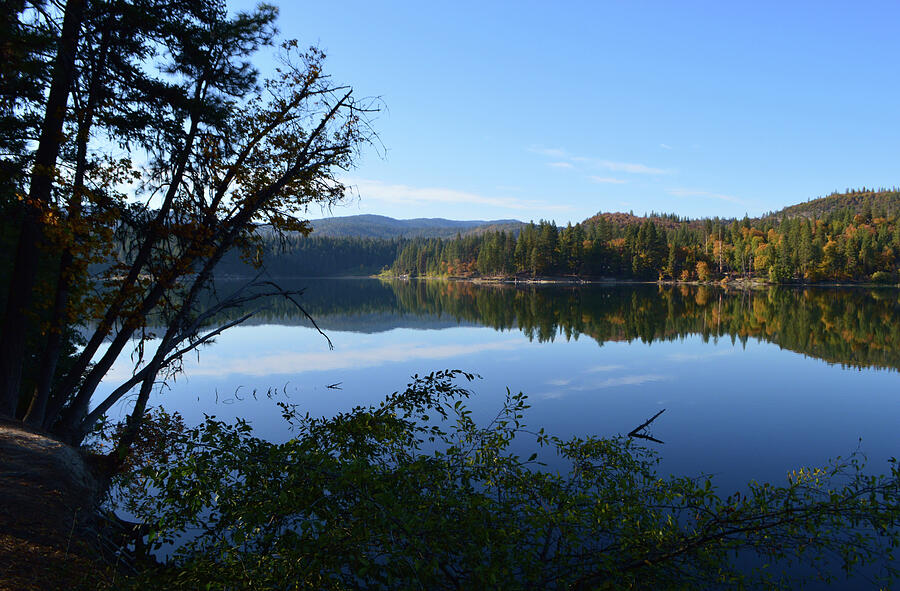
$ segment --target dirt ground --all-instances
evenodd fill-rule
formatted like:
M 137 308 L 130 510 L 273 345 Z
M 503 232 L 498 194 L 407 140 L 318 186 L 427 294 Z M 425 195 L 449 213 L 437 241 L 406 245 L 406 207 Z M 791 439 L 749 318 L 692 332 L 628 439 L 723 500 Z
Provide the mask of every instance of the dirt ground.
M 95 589 L 107 587 L 109 568 L 100 559 L 90 536 L 95 536 L 94 511 L 97 505 L 99 487 L 80 454 L 72 448 L 18 422 L 0 419 L 0 591 L 72 589 Z

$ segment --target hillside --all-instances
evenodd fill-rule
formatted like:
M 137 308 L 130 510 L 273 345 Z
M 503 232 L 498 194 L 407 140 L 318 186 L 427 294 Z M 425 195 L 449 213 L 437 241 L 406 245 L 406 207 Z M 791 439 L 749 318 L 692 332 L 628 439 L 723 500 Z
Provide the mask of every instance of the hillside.
M 355 237 L 388 239 L 401 238 L 449 238 L 461 234 L 490 230 L 498 230 L 515 231 L 524 224 L 518 220 L 499 220 L 485 221 L 477 220 L 461 221 L 438 218 L 421 218 L 401 220 L 379 215 L 355 215 L 351 216 L 325 218 L 311 221 L 313 228 L 313 236 L 333 238 Z
M 685 218 L 681 218 L 674 214 L 661 214 L 653 213 L 643 216 L 639 216 L 632 213 L 614 212 L 601 212 L 583 221 L 582 224 L 592 225 L 603 221 L 615 227 L 625 227 L 635 225 L 639 225 L 646 221 L 651 221 L 658 226 L 666 228 L 668 230 L 676 230 L 684 223 L 691 225 L 696 225 L 699 220 L 689 220 Z
M 863 189 L 812 200 L 755 218 L 733 219 L 710 218 L 688 219 L 672 214 L 599 213 L 574 226 L 558 227 L 552 222 L 525 224 L 512 220 L 482 221 L 457 221 L 439 218 L 399 220 L 373 214 L 314 220 L 312 235 L 290 234 L 276 238 L 263 231 L 262 256 L 270 273 L 277 276 L 356 276 L 377 274 L 386 271 L 397 276 L 544 276 L 563 275 L 651 280 L 660 278 L 686 280 L 720 278 L 736 274 L 779 282 L 862 281 L 893 283 L 897 280 L 897 262 L 900 258 L 900 191 L 870 191 Z M 253 275 L 233 252 L 221 262 L 219 271 L 226 276 Z
M 822 217 L 835 212 L 848 209 L 855 213 L 863 213 L 867 210 L 878 217 L 887 217 L 900 213 L 900 190 L 895 188 L 890 190 L 881 189 L 877 190 L 868 190 L 864 188 L 860 190 L 848 191 L 844 193 L 833 193 L 828 196 L 789 206 L 763 217 L 787 218 L 804 217 L 809 219 Z
M 762 217 L 737 219 L 708 218 L 688 220 L 673 214 L 600 213 L 578 224 L 560 227 L 551 221 L 525 225 L 516 236 L 494 232 L 441 242 L 414 240 L 403 246 L 389 271 L 396 276 L 507 277 L 548 277 L 561 276 L 639 280 L 709 281 L 738 276 L 782 283 L 849 282 L 897 283 L 900 257 L 900 191 L 868 191 L 864 189 L 799 204 Z
M 819 218 L 844 210 L 862 214 L 870 213 L 876 217 L 889 217 L 900 214 L 900 188 L 871 190 L 864 188 L 859 190 L 852 190 L 842 193 L 833 193 L 827 196 L 788 206 L 774 212 L 770 212 L 755 218 L 749 218 L 753 221 L 789 218 Z M 668 230 L 676 230 L 685 222 L 689 228 L 695 229 L 703 227 L 706 218 L 692 219 L 681 218 L 674 214 L 659 214 L 653 212 L 640 216 L 633 213 L 611 212 L 600 212 L 583 221 L 584 224 L 596 224 L 602 220 L 616 227 L 623 227 L 641 224 L 648 220 Z

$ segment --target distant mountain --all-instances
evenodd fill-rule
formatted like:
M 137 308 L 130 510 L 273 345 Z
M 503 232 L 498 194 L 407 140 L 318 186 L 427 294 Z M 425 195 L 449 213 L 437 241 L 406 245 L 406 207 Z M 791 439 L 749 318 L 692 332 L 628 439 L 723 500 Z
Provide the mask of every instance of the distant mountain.
M 895 189 L 889 190 L 882 189 L 876 190 L 864 189 L 831 194 L 825 197 L 810 200 L 804 203 L 789 206 L 763 217 L 785 217 L 792 218 L 797 217 L 818 218 L 836 211 L 848 209 L 855 213 L 871 213 L 877 216 L 888 216 L 900 213 L 900 190 Z
M 311 221 L 313 229 L 311 236 L 337 238 L 355 237 L 388 239 L 399 238 L 450 238 L 460 234 L 479 233 L 485 231 L 503 230 L 517 232 L 524 223 L 512 219 L 487 221 L 477 220 L 461 221 L 438 218 L 421 218 L 401 220 L 383 216 L 366 214 L 350 216 L 326 218 Z

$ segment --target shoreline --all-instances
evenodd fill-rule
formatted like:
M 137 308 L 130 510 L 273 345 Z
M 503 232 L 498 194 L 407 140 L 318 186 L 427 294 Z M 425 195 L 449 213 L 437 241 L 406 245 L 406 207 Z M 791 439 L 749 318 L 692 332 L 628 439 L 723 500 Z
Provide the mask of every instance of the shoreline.
M 487 277 L 395 276 L 373 275 L 369 278 L 385 280 L 398 280 L 402 281 L 421 280 L 464 282 L 477 284 L 522 285 L 659 285 L 682 286 L 736 287 L 752 289 L 759 289 L 772 287 L 793 288 L 881 288 L 900 289 L 900 284 L 890 284 L 866 282 L 827 282 L 805 283 L 801 282 L 783 283 L 774 283 L 760 278 L 743 278 L 705 281 L 695 280 L 688 281 L 678 280 L 641 280 L 617 278 L 591 278 L 557 277 L 552 276 L 527 278 Z
M 274 278 L 281 279 L 344 280 L 375 279 L 389 281 L 409 281 L 414 280 L 460 282 L 490 285 L 659 285 L 682 286 L 734 287 L 757 289 L 772 287 L 793 288 L 839 288 L 900 289 L 900 283 L 846 282 L 823 282 L 807 283 L 803 282 L 775 283 L 759 278 L 740 278 L 708 281 L 692 280 L 688 281 L 667 279 L 657 280 L 644 280 L 604 277 L 593 277 L 589 278 L 558 276 L 512 278 L 508 277 L 419 276 L 396 275 L 347 275 L 327 276 L 281 275 Z M 219 281 L 240 281 L 251 279 L 253 276 L 229 275 L 218 277 Z

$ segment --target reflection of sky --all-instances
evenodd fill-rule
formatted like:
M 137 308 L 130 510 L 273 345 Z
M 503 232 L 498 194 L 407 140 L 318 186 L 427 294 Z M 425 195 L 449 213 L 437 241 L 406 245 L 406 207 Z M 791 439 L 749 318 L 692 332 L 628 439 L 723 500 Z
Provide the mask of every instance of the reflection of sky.
M 199 359 L 188 359 L 185 364 L 186 372 L 193 377 L 207 376 L 223 378 L 233 376 L 250 376 L 254 377 L 277 376 L 288 374 L 296 375 L 309 372 L 329 370 L 347 370 L 376 367 L 391 363 L 458 358 L 471 355 L 515 349 L 527 345 L 519 339 L 507 339 L 499 342 L 477 343 L 452 343 L 437 345 L 429 344 L 423 339 L 393 343 L 375 343 L 355 342 L 348 347 L 341 347 L 338 352 L 326 350 L 290 350 L 296 341 L 278 338 L 277 332 L 296 333 L 297 327 L 268 327 L 234 328 L 235 333 L 250 332 L 265 328 L 274 339 L 264 346 L 258 343 L 252 351 L 248 351 L 238 335 L 239 340 L 214 347 L 203 353 Z M 112 379 L 126 380 L 131 376 L 130 367 L 115 367 L 111 375 Z M 271 348 L 274 343 L 281 344 L 284 348 Z
M 204 412 L 226 418 L 241 416 L 251 420 L 261 435 L 274 439 L 289 437 L 271 397 L 298 404 L 300 409 L 317 416 L 379 401 L 386 394 L 403 388 L 412 374 L 453 367 L 480 374 L 484 378 L 471 385 L 474 395 L 469 404 L 477 417 L 487 420 L 498 410 L 507 387 L 531 396 L 526 423 L 560 436 L 626 433 L 664 407 L 667 411 L 652 425 L 652 434 L 666 443 L 654 447 L 660 451 L 664 470 L 688 474 L 717 473 L 726 489 L 750 478 L 780 482 L 787 470 L 802 465 L 821 464 L 829 458 L 856 450 L 860 436 L 874 468 L 883 469 L 887 458 L 898 453 L 895 426 L 900 418 L 897 374 L 884 371 L 845 369 L 750 339 L 745 347 L 725 339 L 704 343 L 700 337 L 649 344 L 608 342 L 601 346 L 590 339 L 534 343 L 518 332 L 468 326 L 437 330 L 398 329 L 370 334 L 331 332 L 335 348 L 330 352 L 324 339 L 310 328 L 271 326 L 238 327 L 220 336 L 217 343 L 185 361 L 185 373 L 153 401 L 181 411 L 189 421 L 201 421 Z M 128 362 L 117 365 L 113 373 L 119 379 L 131 374 Z

